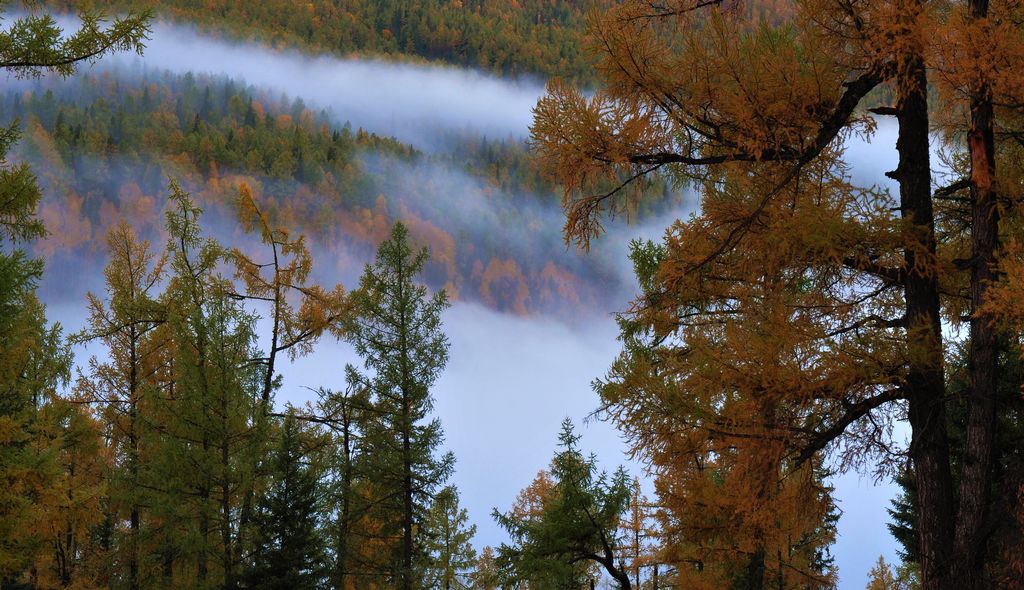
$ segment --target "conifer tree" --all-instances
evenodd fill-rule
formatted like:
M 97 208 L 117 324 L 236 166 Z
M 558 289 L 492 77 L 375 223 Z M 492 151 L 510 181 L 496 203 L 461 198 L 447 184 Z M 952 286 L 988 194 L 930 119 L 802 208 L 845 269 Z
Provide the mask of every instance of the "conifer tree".
M 501 575 L 493 547 L 487 546 L 480 552 L 472 578 L 472 584 L 470 587 L 474 590 L 496 590 L 500 587 L 501 579 Z
M 157 454 L 158 468 L 166 493 L 164 502 L 170 504 L 165 526 L 178 528 L 177 550 L 195 570 L 177 577 L 185 586 L 232 589 L 239 583 L 241 547 L 238 542 L 238 516 L 244 492 L 252 485 L 254 454 L 263 452 L 262 430 L 254 428 L 260 407 L 261 372 L 250 360 L 258 356 L 255 350 L 254 316 L 230 296 L 230 282 L 216 272 L 224 258 L 224 249 L 212 239 L 202 239 L 197 219 L 201 211 L 173 181 L 167 227 L 170 238 L 170 280 L 164 300 L 168 303 L 166 324 L 173 342 L 173 389 L 162 409 L 162 447 Z
M 241 301 L 269 304 L 269 334 L 266 340 L 266 352 L 251 361 L 262 369 L 262 382 L 260 396 L 260 410 L 255 418 L 256 437 L 263 437 L 273 393 L 280 385 L 279 356 L 286 355 L 291 360 L 309 353 L 322 334 L 329 330 L 338 333 L 341 318 L 347 307 L 343 290 L 339 284 L 329 291 L 308 281 L 313 262 L 303 234 L 295 235 L 282 225 L 274 223 L 271 218 L 260 206 L 248 185 L 244 184 L 239 188 L 238 207 L 239 220 L 247 233 L 258 233 L 267 259 L 260 261 L 240 248 L 234 248 L 225 254 L 235 266 L 235 279 L 242 289 L 231 292 L 231 296 Z M 254 475 L 250 489 L 245 491 L 238 526 L 240 546 L 245 544 L 245 535 L 251 518 L 254 497 L 261 485 L 259 459 L 263 454 L 256 453 L 251 456 L 256 463 L 249 468 Z
M 578 586 L 586 571 L 580 569 L 580 564 L 588 563 L 600 567 L 621 590 L 630 590 L 633 586 L 622 561 L 629 542 L 618 535 L 621 519 L 628 509 L 630 498 L 630 481 L 622 467 L 610 476 L 605 472 L 598 472 L 595 457 L 587 457 L 578 449 L 579 436 L 574 433 L 572 423 L 566 418 L 559 436 L 560 449 L 551 463 L 551 485 L 548 491 L 540 496 L 540 508 L 532 514 L 519 515 L 515 511 L 505 514 L 494 511 L 495 520 L 512 536 L 513 545 L 502 545 L 498 553 L 513 583 L 527 582 L 531 588 L 557 588 Z
M 0 501 L 0 587 L 16 584 L 41 548 L 42 540 L 30 523 L 39 521 L 39 499 L 43 490 L 55 483 L 55 457 L 36 442 L 38 412 L 62 379 L 69 378 L 70 352 L 62 342 L 60 326 L 47 327 L 44 309 L 33 294 L 42 270 L 42 262 L 30 259 L 18 245 L 45 235 L 45 229 L 35 215 L 41 194 L 34 175 L 26 164 L 11 165 L 6 156 L 19 136 L 19 121 L 0 129 L 0 390 Z M 149 12 L 117 19 L 107 29 L 95 14 L 82 14 L 83 25 L 76 33 L 63 37 L 55 21 L 48 15 L 32 15 L 17 19 L 0 32 L 0 69 L 16 76 L 36 76 L 47 71 L 69 76 L 78 65 L 117 50 L 141 50 L 148 30 Z
M 306 437 L 294 413 L 288 413 L 277 430 L 279 440 L 268 462 L 269 484 L 256 509 L 251 560 L 246 576 L 245 587 L 260 590 L 316 590 L 323 587 L 325 568 L 324 542 L 320 534 L 320 466 L 310 463 Z
M 51 428 L 53 424 L 40 413 L 57 399 L 59 388 L 70 380 L 71 353 L 65 342 L 59 325 L 47 326 L 44 306 L 35 297 L 33 280 L 21 273 L 23 268 L 4 277 L 11 280 L 12 290 L 0 290 L 0 436 L 0 588 L 19 587 L 38 558 L 46 554 L 52 537 L 37 525 L 48 520 L 46 499 L 51 490 L 61 485 L 61 467 Z M 18 261 L 0 257 L 0 267 L 6 262 Z
M 425 554 L 423 560 L 425 573 L 424 582 L 426 587 L 447 590 L 468 588 L 467 580 L 472 567 L 476 562 L 476 553 L 471 544 L 471 540 L 476 532 L 476 525 L 468 525 L 469 516 L 465 508 L 460 507 L 458 491 L 454 486 L 446 486 L 437 493 L 424 522 Z
M 429 257 L 426 249 L 413 249 L 405 225 L 396 222 L 389 238 L 380 245 L 374 263 L 366 266 L 358 288 L 352 295 L 354 318 L 347 323 L 346 338 L 350 341 L 370 372 L 366 378 L 376 416 L 367 426 L 366 439 L 367 473 L 373 473 L 379 518 L 386 524 L 383 535 L 395 539 L 393 555 L 388 566 L 393 576 L 392 585 L 399 590 L 410 590 L 423 587 L 416 565 L 423 552 L 422 525 L 435 492 L 450 475 L 455 461 L 451 454 L 435 456 L 443 437 L 440 421 L 429 418 L 433 403 L 430 389 L 448 360 L 449 343 L 441 328 L 441 313 L 449 305 L 444 290 L 429 296 L 425 287 L 414 282 Z
M 598 234 L 604 213 L 625 210 L 649 174 L 664 173 L 697 189 L 701 208 L 693 218 L 675 223 L 665 235 L 667 253 L 634 309 L 632 330 L 647 331 L 654 355 L 626 352 L 651 370 L 629 381 L 609 403 L 626 416 L 641 398 L 661 416 L 681 415 L 689 432 L 727 429 L 763 444 L 766 472 L 814 460 L 816 453 L 834 451 L 841 467 L 870 463 L 884 473 L 891 465 L 885 425 L 905 413 L 913 434 L 908 448 L 920 506 L 917 529 L 923 588 L 981 587 L 992 582 L 985 569 L 995 562 L 985 523 L 994 503 L 992 474 L 997 417 L 1007 409 L 996 393 L 999 329 L 1020 330 L 1021 249 L 1011 233 L 1019 226 L 1020 170 L 1015 163 L 1024 94 L 1016 64 L 1024 53 L 1016 5 L 973 0 L 943 4 L 927 0 L 865 1 L 798 0 L 791 19 L 772 22 L 723 2 L 626 0 L 591 22 L 602 88 L 591 95 L 554 80 L 537 108 L 532 136 L 547 170 L 566 187 L 567 238 L 585 244 Z M 898 184 L 891 194 L 878 178 L 861 187 L 852 183 L 843 143 L 856 132 L 873 133 L 877 120 L 869 115 L 895 118 L 898 165 L 884 175 Z M 750 375 L 739 395 L 766 403 L 759 425 L 719 414 L 711 424 L 688 407 L 691 396 L 705 408 L 709 390 L 671 383 L 740 367 Z M 964 446 L 953 457 L 947 432 L 950 407 L 945 365 L 950 343 L 943 340 L 942 321 L 970 324 Z M 936 127 L 944 131 L 954 174 L 948 183 L 933 162 L 929 136 Z M 645 428 L 638 412 L 622 426 L 640 434 L 636 447 L 657 454 L 655 428 Z M 774 358 L 749 337 L 772 331 L 791 342 Z M 765 488 L 758 483 L 745 496 L 756 502 Z M 666 381 L 654 394 L 642 380 Z M 769 313 L 763 303 L 768 296 L 777 300 Z M 954 464 L 964 469 L 954 483 Z
M 40 411 L 41 437 L 55 456 L 58 467 L 57 477 L 42 495 L 42 515 L 31 527 L 47 540 L 48 551 L 41 553 L 32 565 L 32 585 L 36 588 L 99 588 L 115 584 L 111 577 L 111 562 L 115 560 L 105 540 L 95 535 L 107 514 L 103 505 L 107 498 L 107 477 L 111 469 L 111 456 L 104 443 L 104 424 L 94 413 L 86 398 L 77 396 L 69 399 L 55 397 Z
M 364 469 L 366 461 L 364 437 L 368 421 L 372 415 L 368 389 L 354 367 L 347 365 L 345 369 L 347 386 L 342 392 L 320 390 L 317 405 L 317 421 L 329 429 L 326 466 L 328 477 L 326 497 L 327 512 L 332 515 L 327 542 L 331 547 L 330 579 L 332 587 L 338 590 L 347 589 L 355 576 L 367 573 L 359 549 L 369 534 L 360 524 L 360 517 L 367 508 L 360 489 L 368 475 Z
M 103 409 L 111 441 L 114 465 L 109 477 L 108 490 L 117 522 L 128 521 L 128 531 L 116 530 L 118 537 L 114 542 L 126 554 L 117 561 L 129 564 L 125 573 L 127 589 L 134 590 L 140 587 L 143 517 L 143 506 L 147 503 L 148 489 L 154 484 L 145 472 L 155 433 L 152 422 L 153 396 L 158 394 L 155 376 L 159 366 L 161 350 L 167 343 L 163 335 L 158 333 L 166 314 L 157 289 L 162 286 L 167 255 L 157 256 L 146 241 L 140 241 L 123 218 L 107 235 L 107 250 L 110 258 L 105 270 L 107 305 L 96 294 L 88 294 L 89 326 L 72 338 L 77 344 L 100 340 L 105 346 L 109 361 L 103 362 L 90 358 L 88 375 L 78 381 L 79 395 Z

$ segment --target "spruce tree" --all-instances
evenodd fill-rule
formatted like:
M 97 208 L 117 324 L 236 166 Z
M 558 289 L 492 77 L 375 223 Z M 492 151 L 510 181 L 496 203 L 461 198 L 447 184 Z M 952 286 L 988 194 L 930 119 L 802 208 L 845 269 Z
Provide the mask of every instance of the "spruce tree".
M 599 567 L 612 578 L 616 588 L 630 590 L 632 584 L 623 560 L 628 552 L 629 540 L 620 538 L 618 531 L 622 518 L 628 510 L 631 494 L 630 479 L 621 467 L 611 475 L 598 471 L 595 457 L 584 455 L 578 447 L 579 436 L 575 434 L 571 420 L 565 419 L 559 438 L 560 451 L 556 453 L 551 465 L 551 484 L 540 490 L 539 506 L 525 513 L 515 509 L 505 515 L 494 510 L 494 518 L 512 537 L 512 545 L 504 544 L 499 549 L 499 560 L 510 581 L 515 584 L 527 583 L 532 588 L 560 588 L 579 587 L 593 570 L 580 567 L 584 565 Z M 544 482 L 545 478 L 539 477 L 537 482 Z
M 359 521 L 368 506 L 364 494 L 359 493 L 366 482 L 364 437 L 367 421 L 371 415 L 369 391 L 352 365 L 345 365 L 347 388 L 340 392 L 320 389 L 317 405 L 318 421 L 329 429 L 327 448 L 323 451 L 326 455 L 327 487 L 325 500 L 326 510 L 331 515 L 330 531 L 327 535 L 331 546 L 330 583 L 337 590 L 347 589 L 355 576 L 365 570 L 360 551 L 364 547 L 368 533 Z
M 319 522 L 321 518 L 319 496 L 320 475 L 317 467 L 309 462 L 305 448 L 304 433 L 294 414 L 290 413 L 284 418 L 279 430 L 280 439 L 269 461 L 269 486 L 256 511 L 252 561 L 246 576 L 246 587 L 256 590 L 314 590 L 322 587 L 324 576 L 323 540 L 320 535 Z
M 405 225 L 396 223 L 389 238 L 380 245 L 375 262 L 366 266 L 358 288 L 352 295 L 355 314 L 348 326 L 348 339 L 371 373 L 366 379 L 372 398 L 376 419 L 367 425 L 366 444 L 378 497 L 379 514 L 385 525 L 382 534 L 397 538 L 391 558 L 392 585 L 399 590 L 420 589 L 421 583 L 415 565 L 422 552 L 421 526 L 436 489 L 446 481 L 453 469 L 454 458 L 450 453 L 437 457 L 437 450 L 444 437 L 439 420 L 430 418 L 433 402 L 430 389 L 448 360 L 449 343 L 441 328 L 441 313 L 449 304 L 444 290 L 430 296 L 425 287 L 414 282 L 429 257 L 426 249 L 413 249 Z

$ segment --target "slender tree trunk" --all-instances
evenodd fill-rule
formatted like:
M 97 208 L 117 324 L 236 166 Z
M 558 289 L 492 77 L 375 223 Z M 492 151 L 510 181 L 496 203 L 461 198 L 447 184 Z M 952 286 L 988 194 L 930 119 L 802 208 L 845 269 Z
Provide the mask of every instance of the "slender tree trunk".
M 336 590 L 344 590 L 348 572 L 348 538 L 351 533 L 351 526 L 350 522 L 351 514 L 352 458 L 350 423 L 348 417 L 346 408 L 343 418 L 343 443 L 344 465 L 342 476 L 342 491 L 341 522 L 339 523 L 336 562 Z
M 235 581 L 233 561 L 233 547 L 231 530 L 230 477 L 230 446 L 228 416 L 228 407 L 226 393 L 221 392 L 222 438 L 220 446 L 221 472 L 221 523 L 222 565 L 224 576 L 224 590 L 233 590 L 235 586 Z
M 400 266 L 397 273 L 399 289 L 397 296 L 401 303 L 400 318 L 400 333 L 402 416 L 401 415 L 403 455 L 403 491 L 404 509 L 403 518 L 402 573 L 401 590 L 412 590 L 413 558 L 413 474 L 411 440 L 413 424 L 411 413 L 411 390 L 412 382 L 409 356 L 410 344 L 408 340 L 407 295 L 404 291 L 404 269 Z
M 759 547 L 750 558 L 747 565 L 746 586 L 746 590 L 763 590 L 764 586 L 765 570 L 765 553 L 763 547 Z
M 905 276 L 906 333 L 908 352 L 907 380 L 902 384 L 908 401 L 908 416 L 912 428 L 911 457 L 913 462 L 920 507 L 918 526 L 923 590 L 943 589 L 952 552 L 952 489 L 946 428 L 944 375 L 937 278 L 933 258 L 935 252 L 934 215 L 932 209 L 926 69 L 920 53 L 910 50 L 898 57 L 898 73 L 896 78 L 899 166 L 892 175 L 900 184 L 900 205 L 905 224 Z M 920 0 L 901 1 L 904 16 L 910 21 L 922 9 Z
M 970 102 L 971 127 L 967 137 L 971 159 L 972 243 L 970 353 L 969 362 L 970 384 L 967 402 L 967 419 L 954 547 L 953 578 L 961 581 L 963 589 L 983 587 L 983 569 L 986 540 L 985 523 L 990 502 L 991 478 L 995 423 L 995 405 L 998 356 L 997 334 L 990 317 L 979 312 L 985 301 L 988 285 L 995 280 L 995 251 L 998 246 L 999 217 L 994 182 L 995 175 L 994 116 L 990 90 L 985 83 L 973 90 Z M 988 0 L 968 0 L 970 20 L 985 19 L 988 13 Z
M 164 543 L 163 552 L 163 569 L 164 587 L 167 588 L 171 587 L 173 578 L 174 562 L 174 551 L 171 540 L 167 539 Z
M 404 471 L 403 482 L 404 509 L 403 518 L 402 575 L 401 590 L 412 590 L 412 566 L 413 544 L 412 532 L 413 524 L 413 488 L 411 459 L 410 426 L 408 418 L 409 409 L 406 394 L 403 393 L 403 421 L 404 427 L 403 438 L 403 467 Z
M 138 402 L 137 395 L 139 387 L 138 380 L 138 356 L 137 345 L 139 338 L 134 325 L 129 328 L 129 360 L 130 364 L 129 385 L 129 440 L 131 457 L 129 467 L 132 484 L 130 517 L 129 570 L 129 590 L 138 590 L 139 586 L 138 580 L 139 542 L 141 523 L 140 509 L 137 500 L 137 496 L 139 488 L 139 445 L 137 429 Z M 131 294 L 134 301 L 135 295 L 134 290 Z

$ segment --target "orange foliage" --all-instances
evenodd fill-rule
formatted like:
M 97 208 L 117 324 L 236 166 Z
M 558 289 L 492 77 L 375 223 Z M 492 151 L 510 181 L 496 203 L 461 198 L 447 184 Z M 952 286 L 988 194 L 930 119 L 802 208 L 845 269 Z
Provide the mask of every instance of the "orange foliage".
M 84 198 L 70 191 L 63 203 L 47 202 L 42 206 L 39 216 L 49 232 L 48 236 L 38 241 L 35 246 L 37 252 L 44 256 L 53 256 L 56 252 L 69 251 L 83 245 L 91 243 L 93 238 L 93 229 L 91 221 L 82 212 Z
M 496 259 L 492 258 L 483 272 L 480 282 L 480 294 L 484 302 L 499 309 L 508 309 L 520 315 L 527 315 L 530 292 L 526 279 L 515 259 Z

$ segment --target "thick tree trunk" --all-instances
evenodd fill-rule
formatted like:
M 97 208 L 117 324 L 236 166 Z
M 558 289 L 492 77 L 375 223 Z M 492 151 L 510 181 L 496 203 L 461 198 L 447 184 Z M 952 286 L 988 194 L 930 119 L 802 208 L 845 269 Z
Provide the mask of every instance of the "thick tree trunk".
M 987 315 L 978 312 L 985 301 L 987 287 L 995 278 L 995 251 L 998 245 L 999 218 L 995 188 L 994 116 L 990 90 L 985 84 L 971 91 L 971 127 L 968 134 L 968 146 L 971 158 L 972 244 L 972 261 L 970 290 L 972 314 L 970 332 L 970 353 L 969 362 L 970 384 L 967 402 L 967 417 L 955 538 L 954 578 L 960 580 L 963 588 L 979 588 L 984 586 L 983 566 L 986 542 L 985 523 L 990 502 L 991 477 L 995 424 L 995 405 L 998 353 L 996 332 Z M 968 4 L 971 20 L 985 19 L 988 12 L 988 0 L 969 0 Z
M 937 277 L 933 258 L 936 248 L 932 208 L 926 71 L 921 54 L 909 51 L 899 58 L 896 84 L 898 95 L 897 105 L 899 166 L 893 175 L 899 182 L 901 211 L 906 224 L 904 253 L 906 274 L 904 285 L 908 366 L 906 381 L 903 386 L 908 402 L 909 419 L 912 429 L 911 453 L 920 505 L 919 537 L 923 590 L 936 590 L 945 586 L 952 549 L 952 526 L 953 506 L 945 407 L 945 391 Z M 902 4 L 908 21 L 920 8 L 920 0 L 908 0 Z

